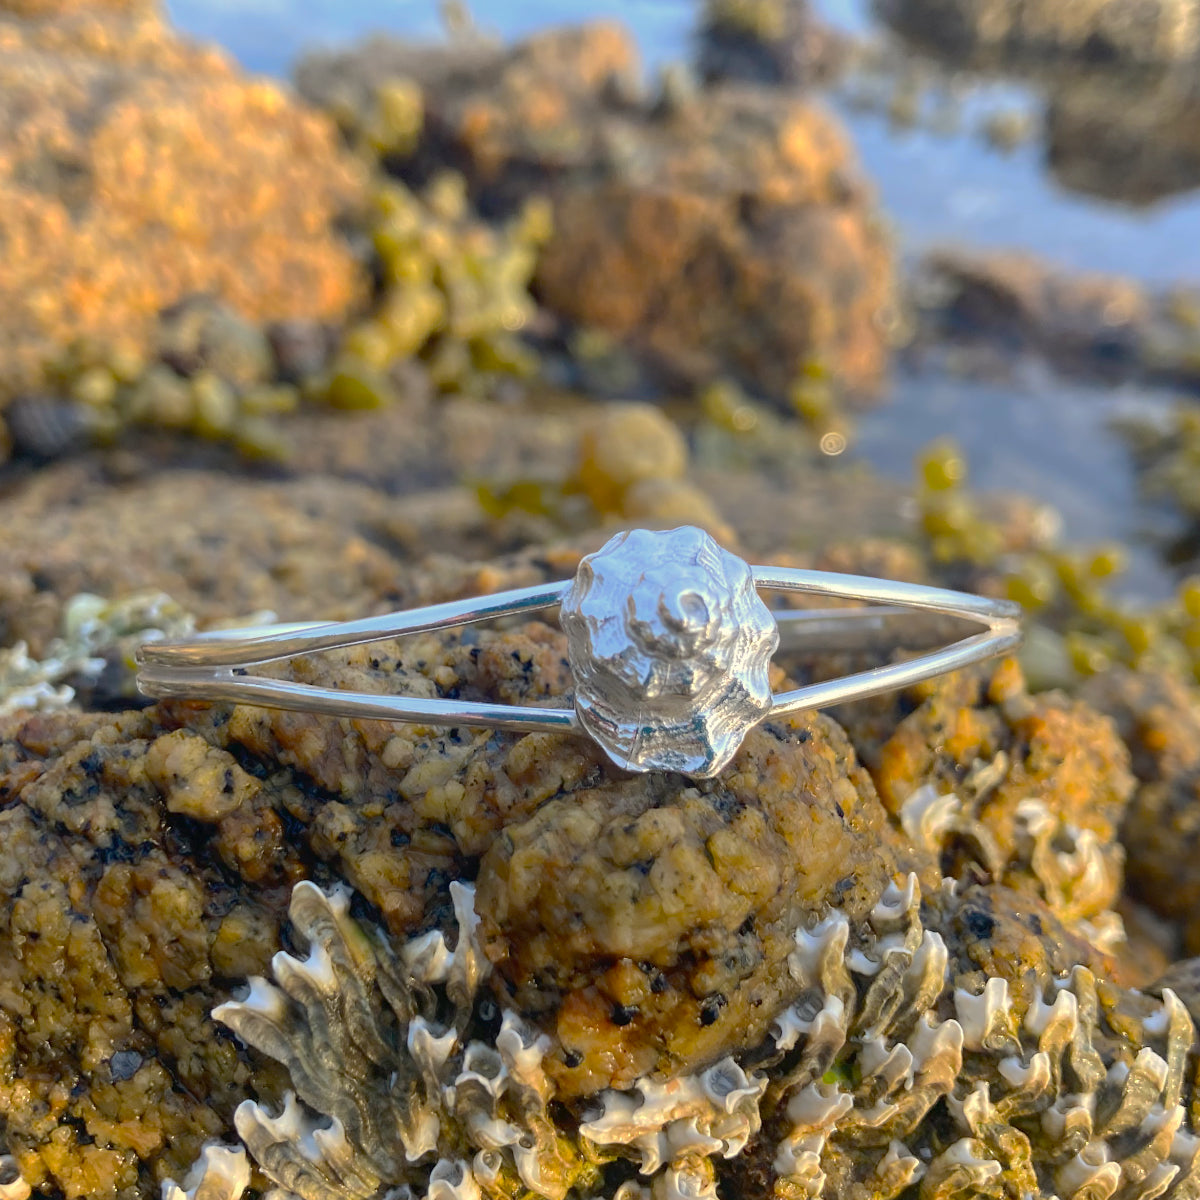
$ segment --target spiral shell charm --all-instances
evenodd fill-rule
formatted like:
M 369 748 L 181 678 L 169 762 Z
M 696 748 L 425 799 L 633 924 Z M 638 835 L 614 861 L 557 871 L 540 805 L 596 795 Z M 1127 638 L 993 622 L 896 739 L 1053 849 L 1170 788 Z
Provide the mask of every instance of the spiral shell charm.
M 576 682 L 575 709 L 583 726 L 617 765 L 630 770 L 675 770 L 697 777 L 712 777 L 732 759 L 747 732 L 772 708 L 768 668 L 779 638 L 776 622 L 757 592 L 751 568 L 697 528 L 686 527 L 664 532 L 634 530 L 617 534 L 601 550 L 584 558 L 561 608 L 561 623 L 568 636 L 569 656 Z

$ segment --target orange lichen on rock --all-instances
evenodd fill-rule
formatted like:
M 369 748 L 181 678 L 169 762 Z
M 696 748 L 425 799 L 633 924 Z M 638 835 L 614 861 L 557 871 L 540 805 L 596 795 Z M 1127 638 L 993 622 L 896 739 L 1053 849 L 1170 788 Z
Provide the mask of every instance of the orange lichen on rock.
M 1113 717 L 1130 749 L 1138 786 L 1123 825 L 1122 838 L 1127 854 L 1126 867 L 1131 893 L 1157 913 L 1180 923 L 1186 953 L 1200 955 L 1200 691 L 1173 676 L 1117 669 L 1090 680 L 1085 690 L 1088 699 Z
M 0 721 L 0 957 L 0 1113 L 4 1113 L 6 1142 L 30 1186 L 76 1199 L 130 1198 L 150 1194 L 164 1175 L 185 1172 L 203 1142 L 222 1131 L 225 1114 L 251 1075 L 232 1043 L 214 1039 L 208 1013 L 216 994 L 209 950 L 221 911 L 234 911 L 228 882 L 188 855 L 145 773 L 152 724 L 140 714 L 111 717 L 64 713 Z M 278 915 L 252 901 L 253 914 L 242 921 L 252 933 L 233 958 L 223 949 L 219 967 L 264 969 L 278 943 Z
M 332 123 L 289 98 L 276 84 L 243 78 L 220 53 L 176 37 L 151 10 L 118 15 L 88 6 L 65 13 L 66 5 L 17 3 L 0 7 L 0 245 L 0 306 L 6 317 L 0 336 L 0 396 L 39 382 L 44 366 L 77 336 L 134 346 L 147 342 L 158 310 L 191 293 L 218 294 L 250 319 L 340 316 L 363 296 L 365 281 L 348 248 L 331 227 L 336 215 L 361 204 L 365 182 L 362 168 L 339 147 Z

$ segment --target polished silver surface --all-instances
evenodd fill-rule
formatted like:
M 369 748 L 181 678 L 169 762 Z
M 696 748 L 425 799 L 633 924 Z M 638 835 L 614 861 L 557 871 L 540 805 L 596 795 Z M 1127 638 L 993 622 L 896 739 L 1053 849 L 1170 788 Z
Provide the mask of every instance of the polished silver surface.
M 698 528 L 686 527 L 664 532 L 634 530 L 617 534 L 601 550 L 584 558 L 560 610 L 560 622 L 568 638 L 569 656 L 576 685 L 575 708 L 583 727 L 618 765 L 631 771 L 674 770 L 698 777 L 715 775 L 735 755 L 745 735 L 773 706 L 768 672 L 780 638 L 774 618 L 756 591 L 752 569 Z
M 1012 602 L 876 578 L 767 566 L 749 567 L 698 529 L 685 527 L 660 533 L 638 530 L 619 535 L 581 562 L 576 579 L 348 622 L 275 625 L 197 635 L 186 640 L 151 642 L 139 648 L 138 687 L 147 696 L 240 702 L 337 716 L 408 721 L 428 726 L 486 726 L 524 732 L 582 730 L 599 743 L 615 764 L 631 771 L 677 770 L 696 777 L 712 776 L 730 761 L 748 731 L 766 717 L 838 704 L 906 686 L 1009 651 L 1021 644 L 1020 608 Z M 516 706 L 343 691 L 249 673 L 250 667 L 300 655 L 537 611 L 559 606 L 577 689 L 573 707 Z M 888 655 L 902 647 L 938 647 L 912 658 L 772 695 L 766 678 L 777 644 L 790 653 L 843 651 Z M 770 611 L 757 593 L 764 589 L 862 602 L 863 608 Z

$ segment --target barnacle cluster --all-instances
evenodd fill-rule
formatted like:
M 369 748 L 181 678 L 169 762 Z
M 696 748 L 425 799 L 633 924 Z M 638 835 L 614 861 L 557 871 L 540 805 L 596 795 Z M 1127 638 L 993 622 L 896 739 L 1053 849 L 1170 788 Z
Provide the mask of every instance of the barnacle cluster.
M 154 637 L 175 637 L 191 632 L 195 625 L 191 616 L 166 594 L 152 592 L 113 601 L 88 593 L 77 594 L 65 607 L 61 635 L 50 642 L 42 659 L 32 658 L 24 641 L 0 650 L 0 715 L 23 709 L 51 709 L 64 707 L 74 700 L 76 686 L 96 683 L 109 664 L 114 653 L 131 681 L 134 643 Z
M 809 928 L 797 928 L 787 965 L 799 998 L 778 1013 L 763 1044 L 689 1074 L 645 1077 L 567 1105 L 557 1103 L 541 1063 L 550 1041 L 491 998 L 470 885 L 452 885 L 458 936 L 453 950 L 436 929 L 393 950 L 378 931 L 349 917 L 349 892 L 300 883 L 293 892 L 292 919 L 312 946 L 307 960 L 276 955 L 273 984 L 254 978 L 247 998 L 221 1005 L 213 1013 L 244 1040 L 287 1065 L 300 1100 L 289 1092 L 278 1116 L 249 1099 L 236 1110 L 236 1128 L 262 1171 L 278 1185 L 274 1200 L 364 1200 L 381 1195 L 459 1200 L 520 1196 L 614 1196 L 624 1200 L 699 1200 L 719 1197 L 895 1197 L 918 1183 L 922 1200 L 958 1195 L 1177 1198 L 1200 1195 L 1200 1138 L 1193 1134 L 1192 1017 L 1169 987 L 1157 998 L 1116 986 L 1078 965 L 1064 978 L 986 976 L 982 971 L 955 972 L 947 943 L 933 925 L 951 926 L 958 898 L 951 880 L 924 899 L 916 874 L 892 882 L 861 925 L 835 909 Z M 212 1170 L 229 1173 L 227 1160 L 211 1154 Z
M 915 789 L 899 809 L 900 822 L 913 843 L 940 858 L 952 840 L 968 844 L 975 859 L 994 879 L 1017 883 L 1024 874 L 1032 878 L 1046 904 L 1066 923 L 1086 931 L 1092 944 L 1104 949 L 1114 949 L 1124 938 L 1123 923 L 1111 907 L 1120 891 L 1124 854 L 1118 841 L 1103 841 L 1094 829 L 1078 827 L 1039 798 L 1031 797 L 1016 804 L 1013 854 L 1007 854 L 987 822 L 979 815 L 979 785 L 946 791 L 927 783 Z M 1005 766 L 1003 752 L 995 765 Z
M 409 942 L 395 956 L 377 934 L 365 930 L 349 916 L 350 893 L 341 887 L 328 894 L 305 882 L 292 892 L 291 921 L 313 946 L 306 961 L 281 953 L 272 962 L 277 986 L 255 978 L 247 998 L 219 1006 L 213 1014 L 247 1042 L 287 1065 L 300 1102 L 290 1093 L 277 1117 L 253 1101 L 244 1101 L 235 1114 L 235 1127 L 262 1170 L 289 1194 L 308 1200 L 369 1200 L 382 1186 L 419 1185 L 442 1197 L 512 1196 L 523 1190 L 558 1199 L 595 1179 L 598 1165 L 549 1115 L 551 1088 L 540 1062 L 549 1044 L 515 1013 L 475 999 L 487 964 L 477 939 L 472 887 L 451 885 L 459 936 L 452 951 L 437 930 Z

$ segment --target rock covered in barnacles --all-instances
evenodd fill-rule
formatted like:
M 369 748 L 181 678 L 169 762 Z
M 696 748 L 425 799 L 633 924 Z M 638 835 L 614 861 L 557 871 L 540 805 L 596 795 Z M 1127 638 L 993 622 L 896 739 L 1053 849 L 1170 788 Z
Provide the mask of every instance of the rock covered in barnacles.
M 1083 965 L 1042 975 L 1023 974 L 1020 962 L 999 965 L 996 975 L 971 970 L 970 948 L 952 930 L 972 904 L 950 884 L 924 899 L 918 877 L 894 879 L 861 920 L 834 909 L 793 929 L 786 964 L 798 998 L 774 1011 L 770 1030 L 755 1046 L 690 1074 L 651 1074 L 566 1105 L 542 1067 L 549 1039 L 536 1037 L 512 1011 L 498 1011 L 480 982 L 487 971 L 468 886 L 455 885 L 458 933 L 453 951 L 438 930 L 396 948 L 348 916 L 349 895 L 301 883 L 293 892 L 293 921 L 312 944 L 307 960 L 277 955 L 274 985 L 256 978 L 246 999 L 221 1006 L 215 1014 L 258 1048 L 286 1063 L 302 1102 L 289 1092 L 278 1115 L 249 1100 L 237 1110 L 237 1128 L 263 1172 L 300 1200 L 368 1200 L 381 1194 L 483 1200 L 525 1193 L 550 1200 L 609 1194 L 624 1200 L 896 1197 L 918 1183 L 923 1200 L 966 1194 L 1186 1200 L 1200 1191 L 1200 1136 L 1196 1136 L 1192 1018 L 1169 986 L 1157 998 L 1120 987 Z
M 995 881 L 1038 895 L 1067 924 L 1092 921 L 1092 933 L 1105 945 L 1120 937 L 1119 926 L 1108 912 L 1121 888 L 1123 853 L 1116 834 L 1133 789 L 1127 750 L 1110 720 L 1087 705 L 1055 693 L 1028 695 L 1016 663 L 1011 659 L 986 671 L 961 672 L 932 682 L 919 690 L 923 702 L 879 744 L 862 748 L 884 804 L 897 815 L 910 841 L 936 855 L 945 874 L 958 876 L 968 861 Z
M 746 733 L 771 707 L 770 662 L 779 640 L 775 621 L 756 591 L 751 569 L 698 528 L 686 526 L 670 531 L 631 530 L 615 535 L 601 550 L 583 559 L 560 613 L 576 681 L 575 707 L 584 726 L 620 766 L 635 770 L 678 770 L 697 777 L 715 776 L 733 757 Z
M 287 1066 L 294 1088 L 277 1114 L 252 1099 L 242 1102 L 235 1115 L 236 1129 L 264 1173 L 289 1194 L 305 1200 L 369 1200 L 386 1188 L 417 1187 L 431 1198 L 507 1197 L 522 1189 L 549 1200 L 563 1200 L 570 1188 L 594 1183 L 597 1166 L 553 1120 L 547 1106 L 553 1090 L 541 1064 L 549 1043 L 514 1012 L 476 1001 L 488 965 L 478 942 L 473 888 L 460 882 L 452 885 L 458 932 L 453 950 L 436 929 L 394 950 L 378 931 L 363 928 L 349 916 L 350 892 L 339 886 L 328 893 L 305 881 L 294 888 L 290 913 L 296 929 L 311 945 L 306 960 L 281 952 L 273 960 L 274 983 L 254 977 L 247 997 L 220 1005 L 212 1014 L 249 1044 Z
M 941 925 L 948 938 L 925 926 L 919 886 L 914 876 L 889 891 L 871 914 L 868 940 L 836 912 L 797 935 L 792 968 L 806 985 L 804 998 L 776 1019 L 774 1058 L 762 1060 L 769 1080 L 764 1104 L 774 1110 L 762 1137 L 733 1168 L 741 1187 L 729 1195 L 895 1195 L 916 1182 L 929 1200 L 963 1192 L 1002 1195 L 1112 1196 L 1118 1189 L 1130 1197 L 1191 1196 L 1200 1185 L 1200 1145 L 1189 1114 L 1194 1026 L 1184 1006 L 1168 988 L 1159 1001 L 1109 982 L 1085 966 L 1026 976 L 1019 962 L 999 963 L 1002 974 L 973 973 L 965 945 L 951 930 L 964 904 L 949 887 L 929 898 L 928 919 Z

